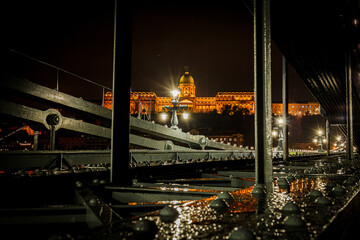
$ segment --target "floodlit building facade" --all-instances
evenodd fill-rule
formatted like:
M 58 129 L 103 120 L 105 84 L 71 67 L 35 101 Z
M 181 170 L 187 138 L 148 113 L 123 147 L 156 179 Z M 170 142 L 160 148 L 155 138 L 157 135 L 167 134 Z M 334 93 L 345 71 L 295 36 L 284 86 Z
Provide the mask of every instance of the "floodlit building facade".
M 218 92 L 215 97 L 196 97 L 196 87 L 194 79 L 189 73 L 188 69 L 186 67 L 184 75 L 180 79 L 178 87 L 180 91 L 180 105 L 187 105 L 187 111 L 193 113 L 208 113 L 214 111 L 220 114 L 226 107 L 235 110 L 233 111 L 245 110 L 244 112 L 251 115 L 255 113 L 254 92 Z M 157 113 L 165 111 L 162 107 L 171 105 L 171 97 L 158 97 L 155 92 L 145 91 L 132 91 L 130 97 L 130 114 L 136 114 L 140 111 L 145 112 L 151 111 L 151 113 Z M 288 114 L 298 116 L 309 115 L 320 115 L 320 104 L 315 102 L 309 102 L 307 103 L 289 103 L 289 109 Z M 104 106 L 112 110 L 112 92 L 107 92 L 104 97 Z M 282 115 L 283 108 L 281 103 L 272 103 L 272 113 L 275 115 Z

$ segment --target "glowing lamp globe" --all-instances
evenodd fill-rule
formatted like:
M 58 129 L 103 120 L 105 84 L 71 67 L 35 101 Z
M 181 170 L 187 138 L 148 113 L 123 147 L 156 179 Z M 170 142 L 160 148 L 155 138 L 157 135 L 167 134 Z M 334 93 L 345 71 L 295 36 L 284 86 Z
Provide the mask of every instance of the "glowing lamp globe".
M 164 120 L 166 120 L 167 116 L 165 113 L 162 113 L 161 115 L 161 119 Z
M 173 97 L 174 98 L 175 98 L 181 93 L 177 90 L 174 90 L 170 91 L 170 92 Z

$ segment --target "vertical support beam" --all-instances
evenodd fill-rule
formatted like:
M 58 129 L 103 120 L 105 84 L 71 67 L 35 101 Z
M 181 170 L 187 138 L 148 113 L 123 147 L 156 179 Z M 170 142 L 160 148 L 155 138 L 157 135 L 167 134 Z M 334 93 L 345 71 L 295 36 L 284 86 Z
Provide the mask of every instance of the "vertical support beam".
M 289 141 L 288 128 L 288 112 L 289 94 L 289 90 L 288 69 L 288 64 L 285 57 L 283 55 L 282 58 L 282 94 L 283 114 L 284 123 L 283 126 L 283 161 L 288 161 L 289 151 L 289 146 L 288 139 Z
M 56 90 L 59 91 L 59 70 L 57 67 L 56 72 Z
M 136 118 L 141 119 L 141 101 L 139 98 L 138 111 L 138 117 Z
M 104 97 L 105 93 L 105 89 L 106 88 L 102 87 L 102 107 L 104 107 L 105 95 Z
M 148 116 L 148 121 L 151 121 L 151 108 L 152 104 L 151 103 L 151 98 L 149 101 L 149 108 L 147 116 Z
M 327 152 L 327 156 L 330 156 L 331 141 L 330 138 L 331 132 L 330 125 L 328 117 L 326 120 L 326 136 Z
M 352 67 L 351 58 L 351 51 L 347 50 L 345 54 L 345 70 L 346 92 L 346 115 L 347 133 L 347 137 L 346 141 L 347 147 L 347 157 L 349 160 L 352 159 L 353 155 L 353 116 L 352 95 L 352 76 L 351 65 Z
M 54 125 L 50 125 L 50 150 L 53 151 L 55 150 L 55 134 L 56 130 L 55 132 L 55 127 Z
M 34 139 L 33 150 L 36 151 L 38 150 L 38 143 L 39 131 L 35 130 L 34 130 Z
M 112 120 L 111 156 L 111 171 L 110 178 L 112 184 L 117 185 L 130 185 L 132 180 L 129 171 L 129 166 L 130 162 L 129 155 L 129 148 L 130 114 L 129 110 L 130 102 L 131 70 L 132 42 L 132 6 L 130 10 L 127 6 L 119 7 L 120 2 L 115 0 L 114 33 L 113 72 L 113 97 Z
M 255 105 L 255 156 L 255 174 L 256 184 L 263 184 L 268 187 L 271 187 L 273 179 L 272 172 L 272 146 L 271 129 L 272 125 L 271 92 L 271 46 L 270 23 L 270 0 L 255 0 L 254 3 L 254 83 Z

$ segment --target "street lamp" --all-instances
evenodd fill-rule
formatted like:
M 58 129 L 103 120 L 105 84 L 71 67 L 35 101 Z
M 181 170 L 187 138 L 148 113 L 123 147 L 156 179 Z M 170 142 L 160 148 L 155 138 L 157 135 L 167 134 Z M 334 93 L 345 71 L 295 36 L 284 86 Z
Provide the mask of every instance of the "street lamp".
M 168 110 L 172 112 L 171 121 L 171 128 L 175 130 L 178 129 L 179 129 L 177 125 L 178 125 L 178 120 L 177 113 L 178 111 L 183 109 L 187 109 L 187 106 L 183 106 L 179 105 L 178 107 L 179 102 L 179 98 L 180 92 L 176 89 L 171 91 L 170 92 L 172 97 L 171 102 L 173 106 L 165 106 L 164 105 L 163 110 Z M 182 116 L 186 119 L 188 116 L 187 112 L 186 114 Z
M 339 134 L 336 138 L 336 141 L 334 145 L 336 146 L 334 147 L 337 147 L 340 152 L 341 147 L 344 147 L 345 146 L 345 142 Z
M 318 143 L 318 152 L 324 152 L 324 150 L 322 146 L 322 143 L 326 143 L 326 138 L 323 134 L 323 131 L 322 130 L 318 130 L 316 133 L 316 134 L 313 141 L 315 142 L 313 143 Z
M 176 97 L 178 99 L 179 94 L 180 96 L 180 92 L 176 89 L 171 91 L 170 92 L 172 96 L 174 100 Z
M 160 115 L 162 120 L 166 120 L 167 116 L 167 114 L 165 113 L 161 113 L 161 115 Z
M 284 119 L 282 118 L 277 118 L 275 122 L 275 126 L 273 132 L 272 130 L 272 134 L 275 138 L 277 135 L 279 136 L 278 141 L 277 147 L 274 148 L 275 151 L 283 151 L 283 129 Z

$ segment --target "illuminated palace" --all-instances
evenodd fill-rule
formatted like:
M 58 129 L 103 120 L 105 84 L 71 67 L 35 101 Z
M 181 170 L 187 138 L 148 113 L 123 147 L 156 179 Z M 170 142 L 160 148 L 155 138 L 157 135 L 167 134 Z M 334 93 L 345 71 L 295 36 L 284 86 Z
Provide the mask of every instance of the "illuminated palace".
M 180 79 L 178 87 L 180 90 L 180 105 L 187 105 L 187 112 L 198 113 L 207 113 L 214 111 L 221 114 L 225 106 L 228 106 L 232 109 L 247 109 L 249 114 L 254 114 L 255 109 L 254 104 L 254 92 L 218 92 L 215 97 L 196 97 L 196 90 L 195 81 L 186 68 L 184 75 Z M 158 97 L 155 92 L 143 91 L 133 91 L 130 96 L 130 114 L 137 114 L 139 110 L 139 104 L 141 101 L 140 108 L 146 108 L 146 113 L 149 109 L 153 113 L 164 112 L 163 107 L 171 105 L 171 97 Z M 298 116 L 309 115 L 316 115 L 320 114 L 320 107 L 319 103 L 311 102 L 306 103 L 289 103 L 289 114 Z M 112 110 L 112 92 L 106 92 L 104 100 L 104 106 Z M 272 111 L 274 115 L 282 115 L 282 103 L 272 103 Z

